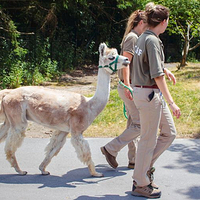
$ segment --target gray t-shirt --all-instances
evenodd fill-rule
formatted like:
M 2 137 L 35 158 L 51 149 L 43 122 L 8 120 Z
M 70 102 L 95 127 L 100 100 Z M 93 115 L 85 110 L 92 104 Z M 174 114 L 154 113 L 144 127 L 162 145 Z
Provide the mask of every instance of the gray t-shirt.
M 123 52 L 127 52 L 133 55 L 134 55 L 134 49 L 136 42 L 138 38 L 138 37 L 137 33 L 133 30 L 129 33 L 128 33 L 122 45 L 122 48 L 120 53 L 122 56 Z M 120 80 L 123 80 L 123 69 L 119 70 L 118 71 L 118 76 Z M 131 80 L 131 76 L 133 65 L 133 59 L 132 59 L 129 66 L 130 70 L 130 78 Z
M 146 86 L 151 86 L 156 84 L 154 78 L 165 75 L 164 74 L 164 57 L 163 46 L 162 41 L 158 38 L 156 34 L 151 31 L 147 30 L 138 38 L 137 43 L 135 47 L 135 54 L 133 60 L 133 66 L 134 64 L 133 72 L 131 77 L 133 84 L 133 86 L 137 85 Z

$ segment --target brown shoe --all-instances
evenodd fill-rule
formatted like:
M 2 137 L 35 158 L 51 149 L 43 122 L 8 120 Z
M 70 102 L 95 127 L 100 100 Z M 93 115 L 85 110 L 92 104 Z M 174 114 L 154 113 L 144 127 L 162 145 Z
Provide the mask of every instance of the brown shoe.
M 142 187 L 137 186 L 135 182 L 133 183 L 132 194 L 134 196 L 144 197 L 151 198 L 160 198 L 161 194 L 161 191 L 152 187 L 152 185 L 150 184 L 146 186 Z
M 129 161 L 128 168 L 130 169 L 134 169 L 135 165 L 135 163 L 130 163 Z
M 151 183 L 150 183 L 153 188 L 157 189 L 160 187 L 157 185 L 153 182 L 154 178 L 154 174 L 153 173 L 155 172 L 155 168 L 153 167 L 152 166 L 148 172 L 147 170 L 147 176 L 148 176 Z
M 103 155 L 105 155 L 107 161 L 110 166 L 115 169 L 117 168 L 118 164 L 116 160 L 116 157 L 112 156 L 106 149 L 105 147 L 102 147 L 100 148 Z

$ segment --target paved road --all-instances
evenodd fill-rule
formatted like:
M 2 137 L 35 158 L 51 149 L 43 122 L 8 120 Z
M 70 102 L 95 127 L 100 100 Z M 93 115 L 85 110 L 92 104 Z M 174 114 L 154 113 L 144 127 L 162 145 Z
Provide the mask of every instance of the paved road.
M 91 148 L 93 159 L 96 165 L 97 171 L 104 173 L 104 177 L 100 178 L 95 178 L 91 177 L 87 169 L 77 158 L 69 138 L 65 145 L 57 157 L 54 157 L 47 169 L 51 172 L 50 176 L 41 176 L 38 167 L 44 156 L 44 148 L 50 139 L 36 139 L 26 138 L 22 146 L 17 152 L 17 156 L 19 164 L 23 170 L 27 170 L 28 174 L 25 176 L 18 175 L 6 160 L 4 152 L 4 143 L 0 143 L 0 200 L 94 200 L 141 200 L 146 198 L 133 197 L 131 194 L 132 180 L 132 170 L 127 169 L 127 148 L 122 149 L 117 158 L 119 165 L 118 169 L 114 170 L 109 167 L 100 151 L 100 147 L 107 143 L 112 138 L 91 138 L 87 139 Z M 159 185 L 162 192 L 161 200 L 200 200 L 200 140 L 176 139 L 169 149 L 160 157 L 155 166 L 156 170 L 155 174 L 156 178 L 155 182 Z

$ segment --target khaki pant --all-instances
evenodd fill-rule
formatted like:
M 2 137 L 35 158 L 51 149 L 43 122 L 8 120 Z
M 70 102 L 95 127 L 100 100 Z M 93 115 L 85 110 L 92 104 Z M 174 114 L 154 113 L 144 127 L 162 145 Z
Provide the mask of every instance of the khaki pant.
M 133 179 L 137 182 L 138 186 L 144 186 L 150 183 L 149 179 L 146 174 L 148 170 L 152 167 L 154 163 L 157 159 L 171 144 L 175 138 L 176 131 L 173 119 L 170 111 L 168 107 L 158 89 L 150 89 L 134 87 L 134 93 L 133 91 L 134 101 L 136 106 L 139 112 L 141 128 L 140 133 L 140 140 L 138 144 Z M 151 102 L 148 98 L 148 95 L 154 90 L 154 96 Z M 160 133 L 158 137 L 157 136 L 158 130 L 160 127 Z
M 119 84 L 118 85 L 118 92 L 120 97 L 124 102 L 126 107 L 127 115 L 128 115 L 127 126 L 125 130 L 122 134 L 115 138 L 110 142 L 105 145 L 107 151 L 112 155 L 116 157 L 118 153 L 122 148 L 128 144 L 128 156 L 129 162 L 134 163 L 135 163 L 135 154 L 137 143 L 137 139 L 135 139 L 139 136 L 140 132 L 140 126 L 139 113 L 135 105 L 134 101 L 132 101 L 126 98 L 124 94 L 124 87 Z

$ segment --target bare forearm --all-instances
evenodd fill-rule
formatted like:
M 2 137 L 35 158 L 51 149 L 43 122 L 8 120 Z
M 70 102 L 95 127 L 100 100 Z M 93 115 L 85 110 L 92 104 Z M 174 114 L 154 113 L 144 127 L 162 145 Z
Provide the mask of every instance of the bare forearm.
M 130 64 L 127 68 L 123 68 L 123 74 L 124 84 L 128 86 L 129 88 L 130 86 Z M 129 59 L 130 63 L 133 57 L 133 55 L 127 52 L 123 52 L 123 56 L 127 57 Z
M 181 115 L 180 108 L 177 106 L 173 100 L 173 99 L 169 91 L 166 83 L 165 78 L 164 76 L 159 76 L 161 77 L 156 77 L 155 79 L 156 83 L 161 91 L 163 95 L 168 103 L 173 112 L 173 115 L 177 117 L 178 119 Z
M 123 68 L 123 76 L 124 84 L 128 86 L 129 88 L 130 84 L 130 73 L 129 66 L 125 68 Z
M 156 83 L 161 91 L 166 100 L 169 104 L 173 103 L 173 99 L 170 93 L 166 83 L 165 78 L 164 76 L 159 76 L 161 77 L 156 77 L 155 79 Z
M 123 74 L 124 84 L 130 88 L 131 88 L 130 85 L 130 64 L 127 68 L 123 68 Z M 125 88 L 124 91 L 126 97 L 131 100 L 133 99 L 130 90 Z M 123 52 L 123 56 L 125 56 L 129 59 L 130 63 L 133 57 L 133 55 L 127 52 Z

